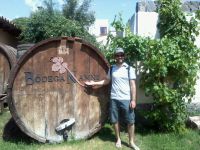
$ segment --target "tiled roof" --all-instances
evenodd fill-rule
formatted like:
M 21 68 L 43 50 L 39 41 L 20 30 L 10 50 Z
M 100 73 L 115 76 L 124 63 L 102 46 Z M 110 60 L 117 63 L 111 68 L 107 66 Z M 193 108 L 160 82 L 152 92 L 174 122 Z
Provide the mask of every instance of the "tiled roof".
M 19 36 L 19 35 L 21 32 L 21 30 L 17 28 L 15 24 L 11 22 L 2 16 L 0 16 L 0 29 L 2 29 L 10 33 L 11 34 L 13 34 L 15 36 Z

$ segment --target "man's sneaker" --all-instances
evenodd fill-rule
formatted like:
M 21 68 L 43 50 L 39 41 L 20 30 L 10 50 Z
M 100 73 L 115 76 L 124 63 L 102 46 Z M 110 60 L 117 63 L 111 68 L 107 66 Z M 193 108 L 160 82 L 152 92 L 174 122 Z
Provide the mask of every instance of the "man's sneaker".
M 135 150 L 140 150 L 140 148 L 134 144 L 130 144 L 130 147 Z

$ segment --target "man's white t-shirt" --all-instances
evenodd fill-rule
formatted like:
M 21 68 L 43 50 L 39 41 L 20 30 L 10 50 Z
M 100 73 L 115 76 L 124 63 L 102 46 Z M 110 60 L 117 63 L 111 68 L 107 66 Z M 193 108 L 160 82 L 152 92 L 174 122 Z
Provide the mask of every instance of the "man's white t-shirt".
M 128 64 L 124 63 L 123 63 L 121 67 L 116 66 L 118 65 L 113 65 L 112 70 L 112 78 L 111 85 L 112 83 L 111 92 L 111 99 L 122 100 L 130 100 L 130 86 L 128 74 Z M 130 73 L 130 80 L 135 80 L 136 78 L 135 70 L 134 68 L 130 66 L 129 75 Z M 107 75 L 110 80 L 110 70 L 109 70 Z

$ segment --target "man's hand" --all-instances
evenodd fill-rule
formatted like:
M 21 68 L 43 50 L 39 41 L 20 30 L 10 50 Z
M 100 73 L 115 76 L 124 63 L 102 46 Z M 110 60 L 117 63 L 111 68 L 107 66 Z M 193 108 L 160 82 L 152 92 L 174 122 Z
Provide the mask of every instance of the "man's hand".
M 95 84 L 96 83 L 92 80 L 90 81 L 86 81 L 85 84 L 87 86 L 94 86 Z
M 136 101 L 135 100 L 131 100 L 130 104 L 130 108 L 134 109 L 136 106 Z
M 111 81 L 109 79 L 105 79 L 103 80 L 98 81 L 90 80 L 92 81 L 87 81 L 86 80 L 85 85 L 89 87 L 96 86 L 102 86 L 107 84 Z

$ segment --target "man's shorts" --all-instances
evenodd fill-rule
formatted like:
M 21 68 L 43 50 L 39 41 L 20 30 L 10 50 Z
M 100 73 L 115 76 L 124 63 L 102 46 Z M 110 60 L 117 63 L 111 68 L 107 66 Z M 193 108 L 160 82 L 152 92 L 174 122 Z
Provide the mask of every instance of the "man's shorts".
M 111 99 L 110 108 L 110 115 L 111 123 L 116 123 L 120 121 L 118 120 L 122 121 L 121 120 L 128 124 L 134 124 L 135 122 L 135 117 L 134 110 L 130 108 L 130 101 L 128 100 L 121 100 Z M 121 118 L 118 117 L 123 117 Z

